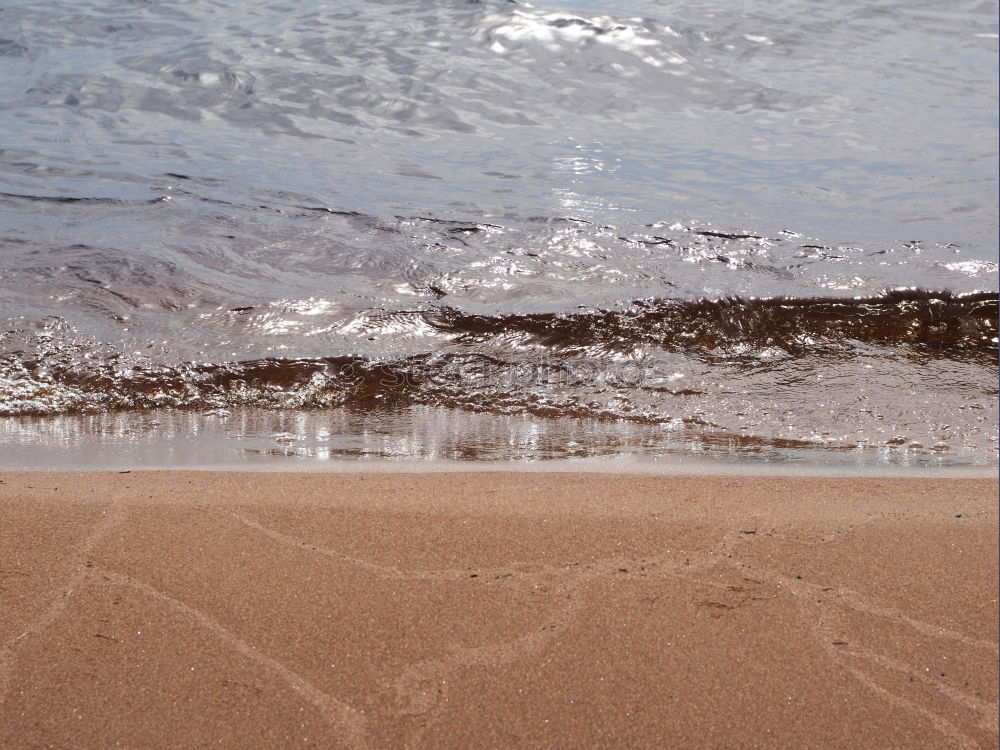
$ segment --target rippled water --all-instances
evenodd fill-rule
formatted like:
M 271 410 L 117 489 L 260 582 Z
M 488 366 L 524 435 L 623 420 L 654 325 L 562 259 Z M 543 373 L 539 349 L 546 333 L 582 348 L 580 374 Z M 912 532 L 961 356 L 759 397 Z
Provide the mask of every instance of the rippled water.
M 997 6 L 995 2 L 605 2 L 239 3 L 86 1 L 0 4 L 0 413 L 15 421 L 0 433 L 8 443 L 52 433 L 41 421 L 125 410 L 267 408 L 353 414 L 335 423 L 347 434 L 381 421 L 419 456 L 418 442 L 501 457 L 547 457 L 505 447 L 522 430 L 590 444 L 583 452 L 715 450 L 803 455 L 814 449 L 978 463 L 997 461 Z M 443 418 L 474 411 L 501 421 Z

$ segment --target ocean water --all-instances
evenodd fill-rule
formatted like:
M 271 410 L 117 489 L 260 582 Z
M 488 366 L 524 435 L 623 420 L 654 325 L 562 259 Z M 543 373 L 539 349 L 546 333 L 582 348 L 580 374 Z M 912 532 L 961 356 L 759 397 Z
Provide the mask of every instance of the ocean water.
M 113 453 L 129 443 L 169 447 L 208 430 L 235 454 L 307 459 L 535 459 L 631 455 L 938 466 L 997 465 L 998 10 L 996 1 L 737 2 L 368 0 L 364 2 L 0 1 L 0 463 L 96 443 Z

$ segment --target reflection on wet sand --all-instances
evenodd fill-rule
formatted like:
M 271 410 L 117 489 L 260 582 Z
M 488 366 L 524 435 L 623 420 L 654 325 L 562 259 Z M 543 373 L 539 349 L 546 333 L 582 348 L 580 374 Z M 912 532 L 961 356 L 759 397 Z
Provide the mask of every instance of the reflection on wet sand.
M 821 470 L 891 471 L 895 469 L 989 470 L 996 464 L 973 450 L 946 452 L 897 440 L 882 444 L 826 445 L 820 453 L 810 441 L 756 438 L 683 423 L 664 425 L 561 417 L 540 419 L 525 414 L 503 415 L 418 406 L 408 408 L 307 410 L 221 409 L 205 412 L 163 409 L 149 412 L 119 412 L 69 416 L 0 418 L 0 461 L 7 469 L 54 468 L 167 468 L 344 469 L 354 465 L 406 465 L 432 469 L 484 462 L 518 462 L 541 467 L 564 463 L 583 468 L 589 463 L 608 469 L 608 460 L 624 468 L 672 471 L 678 468 L 712 472 L 743 465 L 772 471 L 804 465 Z

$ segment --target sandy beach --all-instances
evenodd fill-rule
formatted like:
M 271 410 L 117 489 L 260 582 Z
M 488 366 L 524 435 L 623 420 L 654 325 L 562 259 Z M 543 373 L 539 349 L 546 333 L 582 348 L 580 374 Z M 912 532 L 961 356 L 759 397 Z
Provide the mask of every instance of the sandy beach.
M 992 480 L 637 476 L 563 473 L 341 474 L 174 472 L 0 473 L 0 747 L 128 747 L 561 748 L 606 747 L 664 748 L 989 748 L 997 746 L 997 484 Z

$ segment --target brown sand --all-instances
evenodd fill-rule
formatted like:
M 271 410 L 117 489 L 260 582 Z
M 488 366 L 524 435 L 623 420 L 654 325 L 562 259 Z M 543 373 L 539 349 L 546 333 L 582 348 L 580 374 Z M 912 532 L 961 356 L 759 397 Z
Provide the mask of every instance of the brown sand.
M 319 747 L 986 748 L 997 746 L 997 489 L 994 481 L 953 479 L 709 478 L 521 473 L 403 474 L 264 474 L 193 472 L 6 473 L 0 479 L 0 747 Z

